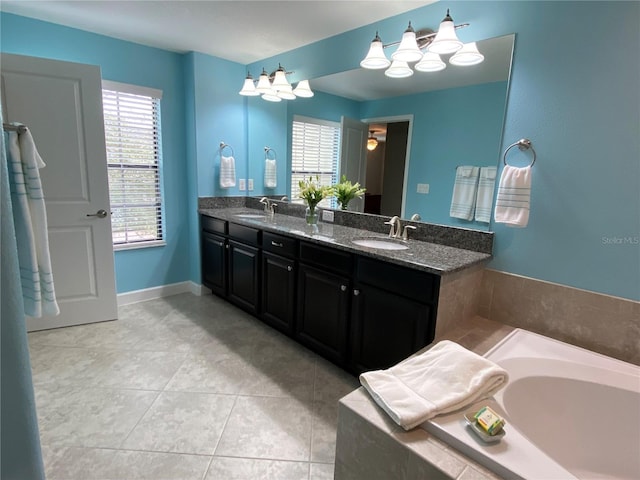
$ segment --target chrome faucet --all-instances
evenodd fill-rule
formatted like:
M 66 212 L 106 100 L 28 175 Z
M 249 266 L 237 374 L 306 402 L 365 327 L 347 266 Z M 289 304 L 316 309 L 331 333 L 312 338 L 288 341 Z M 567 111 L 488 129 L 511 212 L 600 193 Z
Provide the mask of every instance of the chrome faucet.
M 406 241 L 407 239 L 408 241 L 408 230 L 416 230 L 417 228 L 417 227 L 410 225 L 405 225 L 402 235 L 402 240 Z
M 264 212 L 268 214 L 274 212 L 274 210 L 272 206 L 274 204 L 266 197 L 262 197 L 260 201 L 264 206 Z
M 417 213 L 416 213 L 412 215 L 410 219 L 412 221 L 419 221 L 421 220 L 421 216 Z
M 388 222 L 384 222 L 385 225 L 390 225 L 389 238 L 398 238 L 400 235 L 401 229 L 401 225 L 400 220 L 398 216 L 393 216 Z
M 283 196 L 280 200 L 281 201 L 288 201 L 288 200 L 287 196 Z

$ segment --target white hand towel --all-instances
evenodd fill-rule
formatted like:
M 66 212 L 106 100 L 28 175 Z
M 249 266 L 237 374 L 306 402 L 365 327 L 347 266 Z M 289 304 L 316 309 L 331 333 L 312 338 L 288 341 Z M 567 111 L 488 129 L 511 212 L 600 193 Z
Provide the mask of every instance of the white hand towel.
M 478 355 L 451 341 L 444 340 L 423 353 L 414 356 L 386 370 L 371 371 L 360 375 L 360 381 L 376 402 L 392 419 L 407 431 L 435 416 L 464 408 L 473 403 L 494 394 L 508 382 L 508 375 L 506 371 L 494 363 Z
M 530 210 L 531 178 L 531 166 L 519 168 L 505 165 L 502 172 L 497 192 L 495 212 L 495 221 L 499 223 L 503 223 L 513 227 L 526 227 L 528 223 Z
M 479 168 L 472 166 L 457 166 L 450 211 L 450 216 L 456 218 L 467 220 L 473 220 L 477 191 Z
M 46 208 L 39 171 L 45 165 L 36 148 L 31 134 L 29 130 L 19 135 L 15 132 L 9 132 L 9 147 L 10 161 L 13 178 L 12 187 L 12 201 L 18 251 L 18 260 L 20 268 L 25 314 L 32 317 L 41 317 L 45 315 L 59 315 L 59 309 L 56 299 L 50 257 Z
M 497 172 L 497 167 L 493 166 L 488 167 L 481 167 L 480 169 L 475 211 L 475 220 L 479 222 L 490 223 L 495 184 L 495 180 Z
M 277 168 L 275 159 L 265 159 L 265 167 L 264 180 L 265 188 L 276 188 L 277 184 Z
M 230 188 L 235 186 L 236 184 L 235 160 L 233 156 L 226 157 L 221 155 L 220 166 L 220 188 Z

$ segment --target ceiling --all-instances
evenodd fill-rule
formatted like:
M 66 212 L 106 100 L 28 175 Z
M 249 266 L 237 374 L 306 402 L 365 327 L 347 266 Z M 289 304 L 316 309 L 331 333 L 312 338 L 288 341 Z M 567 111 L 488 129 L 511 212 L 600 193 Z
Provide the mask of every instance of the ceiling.
M 285 52 L 434 2 L 436 0 L 330 0 L 249 1 L 239 0 L 228 1 L 148 0 L 137 1 L 99 0 L 45 0 L 1 0 L 0 10 L 159 48 L 182 53 L 196 51 L 243 64 L 247 64 Z

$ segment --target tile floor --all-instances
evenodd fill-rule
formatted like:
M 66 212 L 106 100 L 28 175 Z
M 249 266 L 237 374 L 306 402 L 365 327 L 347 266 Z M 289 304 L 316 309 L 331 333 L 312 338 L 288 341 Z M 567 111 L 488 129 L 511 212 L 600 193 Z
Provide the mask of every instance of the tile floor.
M 237 480 L 241 479 L 316 480 L 333 478 L 338 399 L 358 387 L 358 380 L 263 323 L 216 297 L 184 294 L 121 307 L 118 321 L 30 333 L 29 340 L 43 457 L 48 480 Z

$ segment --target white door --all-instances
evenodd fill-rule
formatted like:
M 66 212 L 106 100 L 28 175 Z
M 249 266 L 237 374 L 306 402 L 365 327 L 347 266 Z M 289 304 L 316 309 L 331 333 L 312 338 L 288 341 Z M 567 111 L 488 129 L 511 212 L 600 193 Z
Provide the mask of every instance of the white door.
M 346 175 L 347 179 L 353 183 L 359 182 L 361 186 L 366 187 L 366 145 L 368 134 L 368 124 L 343 116 L 341 119 L 341 146 L 340 169 L 340 176 Z M 353 199 L 349 204 L 349 209 L 353 211 L 364 212 L 364 197 L 361 199 Z
M 2 97 L 5 122 L 21 122 L 30 129 L 38 150 L 46 165 L 40 172 L 46 203 L 52 270 L 60 315 L 55 317 L 27 318 L 27 327 L 29 331 L 117 319 L 117 311 L 110 215 L 106 155 L 103 118 L 100 67 L 17 55 L 1 54 Z M 94 216 L 100 209 L 106 211 L 107 217 Z

